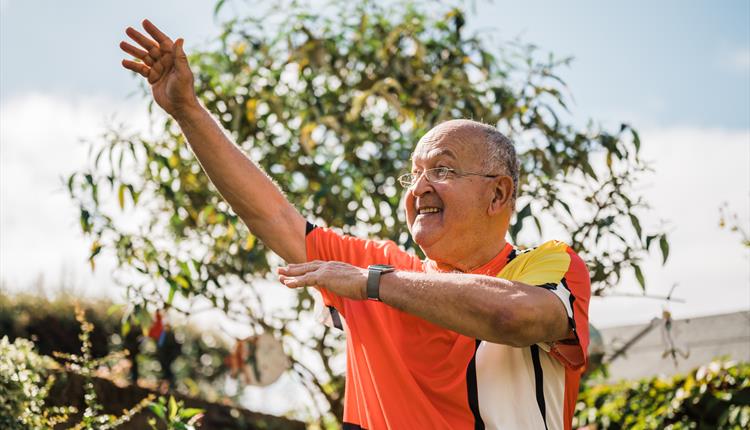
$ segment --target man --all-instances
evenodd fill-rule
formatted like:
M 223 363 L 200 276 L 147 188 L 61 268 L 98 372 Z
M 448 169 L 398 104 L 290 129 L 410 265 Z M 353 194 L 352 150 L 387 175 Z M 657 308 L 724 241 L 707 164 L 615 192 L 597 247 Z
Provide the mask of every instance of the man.
M 449 121 L 436 126 L 420 140 L 412 156 L 412 172 L 398 179 L 406 188 L 404 201 L 410 233 L 428 258 L 424 262 L 398 248 L 394 242 L 356 239 L 307 223 L 266 174 L 247 158 L 229 139 L 197 100 L 182 38 L 174 42 L 146 20 L 143 27 L 152 39 L 129 27 L 126 32 L 140 47 L 122 41 L 121 48 L 141 61 L 123 60 L 123 66 L 149 79 L 156 102 L 177 120 L 202 166 L 219 191 L 254 234 L 290 264 L 278 270 L 280 281 L 289 288 L 318 287 L 337 318 L 343 316 L 347 339 L 347 376 L 344 419 L 346 429 L 477 429 L 570 428 L 580 374 L 585 365 L 588 336 L 587 314 L 590 286 L 585 264 L 563 243 L 549 242 L 532 251 L 519 254 L 505 239 L 515 202 L 519 165 L 511 142 L 492 127 L 466 120 Z

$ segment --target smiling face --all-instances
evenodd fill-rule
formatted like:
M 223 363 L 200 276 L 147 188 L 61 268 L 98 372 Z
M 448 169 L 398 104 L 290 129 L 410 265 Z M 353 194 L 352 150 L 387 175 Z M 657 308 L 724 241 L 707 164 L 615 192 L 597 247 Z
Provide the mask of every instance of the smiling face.
M 488 261 L 502 249 L 507 223 L 503 226 L 502 218 L 510 215 L 506 199 L 497 203 L 498 187 L 502 188 L 504 180 L 475 176 L 452 176 L 443 183 L 429 183 L 423 174 L 406 193 L 404 201 L 408 227 L 415 241 L 430 259 L 463 270 Z M 457 120 L 443 123 L 434 128 L 421 139 L 412 155 L 412 173 L 420 173 L 428 169 L 439 167 L 452 168 L 459 172 L 468 172 L 495 175 L 503 172 L 485 172 L 483 166 L 488 152 L 482 129 L 474 121 Z

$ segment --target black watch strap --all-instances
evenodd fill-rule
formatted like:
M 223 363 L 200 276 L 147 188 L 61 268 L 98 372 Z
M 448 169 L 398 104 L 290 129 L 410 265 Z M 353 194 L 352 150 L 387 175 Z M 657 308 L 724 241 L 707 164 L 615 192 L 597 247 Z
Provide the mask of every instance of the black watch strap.
M 380 288 L 380 279 L 383 274 L 393 272 L 395 268 L 389 265 L 370 265 L 368 268 L 368 274 L 366 292 L 368 300 L 372 300 L 381 301 L 379 292 Z

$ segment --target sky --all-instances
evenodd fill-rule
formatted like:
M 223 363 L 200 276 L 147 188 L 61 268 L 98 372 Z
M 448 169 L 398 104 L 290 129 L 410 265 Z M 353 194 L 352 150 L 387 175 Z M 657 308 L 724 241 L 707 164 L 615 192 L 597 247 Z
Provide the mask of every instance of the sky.
M 643 218 L 644 227 L 665 225 L 671 240 L 671 256 L 664 267 L 655 252 L 644 266 L 650 295 L 666 294 L 676 283 L 675 295 L 685 302 L 667 304 L 658 300 L 624 297 L 640 292 L 634 279 L 627 277 L 614 293 L 624 296 L 592 300 L 590 321 L 600 327 L 647 322 L 667 307 L 678 318 L 750 309 L 750 252 L 740 244 L 740 236 L 719 227 L 719 208 L 725 201 L 747 231 L 750 225 L 750 1 L 633 1 L 620 3 L 588 1 L 559 2 L 515 1 L 476 2 L 476 14 L 468 15 L 468 29 L 492 33 L 495 42 L 519 38 L 559 57 L 572 56 L 574 61 L 559 72 L 573 94 L 572 117 L 578 124 L 593 120 L 611 128 L 627 121 L 641 131 L 643 157 L 651 161 L 656 172 L 645 178 L 638 188 L 653 207 Z M 86 261 L 89 243 L 80 234 L 75 209 L 64 193 L 60 178 L 85 165 L 86 152 L 81 140 L 97 138 L 113 119 L 150 134 L 148 115 L 138 92 L 138 80 L 119 66 L 123 57 L 118 47 L 126 27 L 148 17 L 168 33 L 185 37 L 187 50 L 204 46 L 219 34 L 219 26 L 213 15 L 213 1 L 178 0 L 112 2 L 0 0 L 0 277 L 11 290 L 20 291 L 41 283 L 50 291 L 71 286 L 81 294 L 118 296 L 105 263 L 92 275 Z M 229 5 L 227 14 L 240 9 Z

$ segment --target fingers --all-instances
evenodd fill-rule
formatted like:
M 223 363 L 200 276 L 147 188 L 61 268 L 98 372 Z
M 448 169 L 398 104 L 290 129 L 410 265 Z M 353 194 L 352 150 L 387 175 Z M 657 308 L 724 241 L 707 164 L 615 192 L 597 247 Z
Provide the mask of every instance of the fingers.
M 142 23 L 144 29 L 160 44 L 164 42 L 169 42 L 171 45 L 172 40 L 167 36 L 159 29 L 152 23 L 146 18 Z
M 148 79 L 149 83 L 153 84 L 170 71 L 175 63 L 175 56 L 180 54 L 180 61 L 184 60 L 184 65 L 187 66 L 187 59 L 182 48 L 184 42 L 180 38 L 176 44 L 152 23 L 148 20 L 143 20 L 143 26 L 145 30 L 152 38 L 131 27 L 126 28 L 126 33 L 138 46 L 122 41 L 119 46 L 122 50 L 145 63 L 145 66 L 130 60 L 123 61 L 123 66 L 140 74 Z
M 314 261 L 300 264 L 291 264 L 285 267 L 279 267 L 277 271 L 279 275 L 279 279 L 287 288 L 297 288 L 317 285 L 318 277 L 319 273 L 316 271 L 319 269 L 326 263 L 322 261 Z
M 125 52 L 142 61 L 147 65 L 150 66 L 154 64 L 153 58 L 151 58 L 148 52 L 132 45 L 127 42 L 123 41 L 120 44 L 120 48 Z
M 295 276 L 299 276 L 305 274 L 309 272 L 314 271 L 321 267 L 325 262 L 321 261 L 314 261 L 305 263 L 297 264 L 290 264 L 285 267 L 279 267 L 276 272 L 281 275 L 285 275 L 288 277 Z
M 311 272 L 303 275 L 294 277 L 281 275 L 279 277 L 280 282 L 289 288 L 297 288 L 309 286 L 314 286 L 318 283 L 317 280 L 317 272 Z
M 151 71 L 150 67 L 143 63 L 138 62 L 130 60 L 123 60 L 122 63 L 123 67 L 139 74 L 146 78 L 148 78 Z
M 161 46 L 162 55 L 161 59 L 161 63 L 164 70 L 167 71 L 171 71 L 175 62 L 174 60 L 175 56 L 174 51 L 176 44 L 171 42 L 163 42 Z
M 154 47 L 158 48 L 159 46 L 155 41 L 147 37 L 132 27 L 128 27 L 126 30 L 126 34 L 133 40 L 146 50 L 150 52 Z

